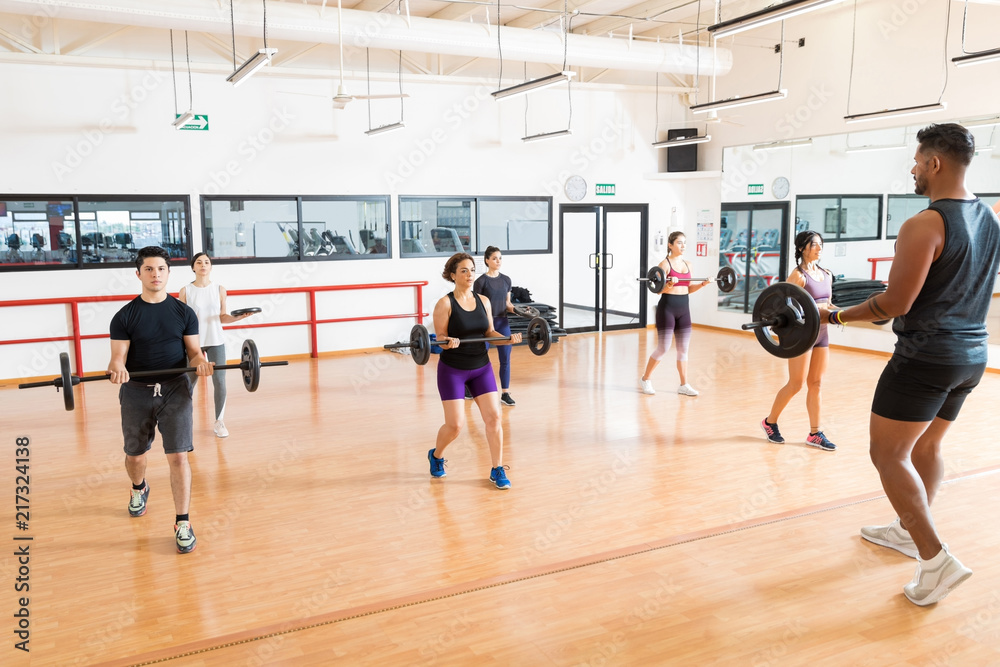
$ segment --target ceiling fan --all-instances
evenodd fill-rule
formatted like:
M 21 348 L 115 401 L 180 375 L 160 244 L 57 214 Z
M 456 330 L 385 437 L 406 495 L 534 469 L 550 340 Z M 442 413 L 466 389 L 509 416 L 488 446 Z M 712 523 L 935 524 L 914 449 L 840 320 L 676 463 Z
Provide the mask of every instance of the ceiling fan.
M 339 61 L 340 81 L 336 94 L 332 99 L 334 109 L 343 110 L 352 99 L 396 99 L 408 97 L 408 94 L 401 93 L 397 94 L 375 95 L 347 95 L 344 85 L 343 56 L 342 11 L 341 4 L 341 0 L 338 0 L 338 25 Z

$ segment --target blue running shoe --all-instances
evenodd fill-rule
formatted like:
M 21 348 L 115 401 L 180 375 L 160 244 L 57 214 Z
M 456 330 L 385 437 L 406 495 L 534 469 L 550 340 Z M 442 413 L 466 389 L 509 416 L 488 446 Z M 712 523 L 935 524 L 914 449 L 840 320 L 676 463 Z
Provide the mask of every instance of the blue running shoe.
M 510 481 L 506 478 L 505 470 L 510 468 L 507 466 L 500 466 L 491 469 L 490 477 L 490 481 L 494 483 L 498 489 L 504 490 L 509 489 L 511 485 Z
M 772 424 L 766 421 L 766 416 L 762 421 L 760 425 L 765 434 L 768 441 L 777 444 L 782 444 L 785 442 L 783 437 L 781 435 L 776 423 Z
M 438 458 L 433 455 L 434 450 L 433 448 L 428 451 L 428 457 L 430 464 L 430 474 L 434 477 L 441 477 L 446 476 L 445 466 L 446 460 L 443 458 Z
M 819 448 L 826 451 L 832 451 L 836 450 L 836 445 L 828 440 L 828 439 L 822 431 L 817 431 L 819 432 L 809 434 L 806 440 L 806 444 Z

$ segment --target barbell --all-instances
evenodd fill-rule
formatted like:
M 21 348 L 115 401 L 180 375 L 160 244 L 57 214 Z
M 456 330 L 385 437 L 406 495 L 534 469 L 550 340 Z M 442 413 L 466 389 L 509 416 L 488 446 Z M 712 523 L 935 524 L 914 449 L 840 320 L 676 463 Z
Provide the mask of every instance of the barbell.
M 243 384 L 248 392 L 254 392 L 258 388 L 260 380 L 260 368 L 264 366 L 288 366 L 288 361 L 261 362 L 254 340 L 248 339 L 243 342 L 241 350 L 241 360 L 239 364 L 215 365 L 213 371 L 238 369 L 242 371 Z M 72 412 L 75 405 L 72 387 L 80 383 L 110 379 L 110 375 L 95 375 L 81 378 L 71 375 L 69 356 L 65 352 L 60 354 L 60 376 L 49 381 L 18 384 L 19 389 L 49 386 L 55 386 L 57 391 L 62 387 L 65 409 Z M 197 368 L 188 367 L 170 369 L 129 372 L 131 378 L 150 376 L 196 372 Z
M 736 271 L 729 266 L 720 268 L 716 278 L 712 279 L 705 278 L 697 279 L 694 278 L 690 279 L 690 283 L 696 283 L 703 282 L 707 280 L 714 280 L 718 285 L 719 290 L 725 293 L 731 292 L 735 289 L 737 281 Z M 647 273 L 646 278 L 637 278 L 637 281 L 643 282 L 647 282 L 647 288 L 654 294 L 659 294 L 663 289 L 667 282 L 665 273 L 662 268 L 658 266 L 654 266 Z
M 788 282 L 781 282 L 771 285 L 762 291 L 755 302 L 753 310 L 753 321 L 742 325 L 743 330 L 753 329 L 759 343 L 767 352 L 780 358 L 793 358 L 808 352 L 816 342 L 821 323 L 819 310 L 812 296 L 801 287 Z
M 553 333 L 547 321 L 540 317 L 535 317 L 529 323 L 524 338 L 531 352 L 537 356 L 541 356 L 547 353 L 551 346 L 553 338 L 564 337 L 565 333 Z M 431 352 L 431 342 L 427 328 L 421 324 L 416 324 L 411 329 L 409 342 L 383 345 L 384 349 L 396 349 L 409 348 L 411 356 L 417 365 L 425 365 L 429 360 Z M 478 337 L 458 339 L 460 344 L 485 342 L 492 343 L 511 340 L 510 336 L 503 337 Z

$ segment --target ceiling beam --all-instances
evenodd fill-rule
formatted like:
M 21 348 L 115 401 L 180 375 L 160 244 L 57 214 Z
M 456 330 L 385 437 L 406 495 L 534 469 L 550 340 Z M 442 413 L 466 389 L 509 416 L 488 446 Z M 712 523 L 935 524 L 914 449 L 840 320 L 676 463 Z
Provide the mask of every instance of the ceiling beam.
M 132 26 L 121 26 L 110 30 L 101 36 L 84 43 L 79 46 L 70 48 L 67 52 L 68 55 L 82 55 L 96 47 L 106 42 L 114 36 L 132 29 Z
M 43 54 L 42 50 L 39 49 L 15 36 L 4 29 L 0 28 L 0 37 L 6 40 L 16 47 L 21 49 L 22 51 L 37 54 Z

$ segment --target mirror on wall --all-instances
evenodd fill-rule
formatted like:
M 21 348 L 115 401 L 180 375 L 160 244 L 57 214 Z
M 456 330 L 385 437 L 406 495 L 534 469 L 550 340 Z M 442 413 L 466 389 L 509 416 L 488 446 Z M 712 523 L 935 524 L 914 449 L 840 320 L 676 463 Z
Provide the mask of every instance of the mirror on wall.
M 790 242 L 796 232 L 809 228 L 822 233 L 826 244 L 821 264 L 844 279 L 887 280 L 898 230 L 904 221 L 927 206 L 927 199 L 914 194 L 911 173 L 917 132 L 929 122 L 894 128 L 853 132 L 828 136 L 782 140 L 762 144 L 728 147 L 723 150 L 722 204 L 760 204 L 788 201 L 791 211 L 788 231 Z M 995 116 L 955 121 L 967 126 L 976 138 L 977 152 L 967 173 L 968 187 L 992 207 L 1000 198 L 1000 114 Z M 1000 344 L 1000 281 L 996 283 L 988 321 L 992 344 Z M 787 253 L 788 270 L 794 261 L 791 249 Z M 725 239 L 720 238 L 720 254 L 725 254 Z

